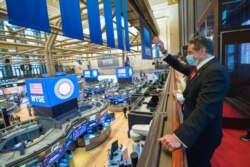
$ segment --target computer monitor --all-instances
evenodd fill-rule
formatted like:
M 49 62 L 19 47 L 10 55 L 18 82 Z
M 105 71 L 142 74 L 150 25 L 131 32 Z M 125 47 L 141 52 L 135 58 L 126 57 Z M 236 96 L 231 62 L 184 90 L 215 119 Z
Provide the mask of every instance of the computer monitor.
M 111 154 L 112 154 L 117 150 L 119 146 L 118 145 L 118 140 L 117 140 L 113 142 L 111 146 Z

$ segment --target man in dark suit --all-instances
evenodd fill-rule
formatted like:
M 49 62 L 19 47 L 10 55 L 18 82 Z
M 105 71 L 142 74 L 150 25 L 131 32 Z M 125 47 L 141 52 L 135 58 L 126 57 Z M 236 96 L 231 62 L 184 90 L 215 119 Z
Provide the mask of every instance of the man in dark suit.
M 178 71 L 188 76 L 187 84 L 183 94 L 185 101 L 182 109 L 184 120 L 182 124 L 171 134 L 166 135 L 159 139 L 164 149 L 168 151 L 172 151 L 178 148 L 182 145 L 186 148 L 186 152 L 188 164 L 189 167 L 210 167 L 210 160 L 216 148 L 220 145 L 222 136 L 222 107 L 229 83 L 229 78 L 227 70 L 213 55 L 213 42 L 210 40 L 199 36 L 197 36 L 189 41 L 188 48 L 188 53 L 187 60 L 189 63 L 188 65 L 182 64 L 165 50 L 163 42 L 157 37 L 153 38 L 153 43 L 159 45 L 161 51 L 165 56 L 164 60 L 171 66 Z

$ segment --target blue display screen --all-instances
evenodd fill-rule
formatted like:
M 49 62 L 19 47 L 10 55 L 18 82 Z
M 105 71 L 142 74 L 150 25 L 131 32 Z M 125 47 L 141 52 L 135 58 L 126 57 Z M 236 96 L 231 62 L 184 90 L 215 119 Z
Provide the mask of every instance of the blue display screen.
M 88 129 L 91 128 L 95 127 L 97 124 L 97 122 L 95 121 L 91 121 L 90 123 L 89 121 Z
M 86 132 L 87 127 L 87 123 L 85 123 L 83 124 L 74 130 L 73 135 L 73 139 L 75 140 L 84 133 Z
M 105 98 L 108 99 L 113 99 L 113 93 L 107 92 L 105 94 Z
M 47 86 L 48 93 L 50 101 L 50 106 L 54 106 L 70 100 L 78 97 L 79 95 L 79 91 L 77 77 L 76 75 L 68 75 L 70 76 L 65 76 L 50 78 L 48 78 L 46 82 Z
M 107 114 L 103 114 L 102 116 L 98 118 L 98 124 L 102 124 L 105 123 L 106 115 Z
M 130 93 L 126 94 L 129 96 L 127 97 L 132 97 L 132 94 Z
M 91 78 L 91 71 L 90 70 L 86 70 L 83 72 L 84 78 Z
M 50 165 L 51 164 L 61 157 L 63 154 L 63 148 L 62 147 L 58 149 L 51 153 L 45 158 L 44 163 L 44 167 L 49 167 Z
M 67 138 L 64 145 L 64 151 L 68 150 L 67 149 L 73 141 L 73 133 L 70 133 Z
M 121 99 L 124 99 L 128 98 L 127 94 L 121 94 Z
M 133 75 L 133 68 L 131 67 L 120 67 L 116 68 L 116 77 L 119 78 L 131 78 Z
M 112 116 L 109 114 L 107 114 L 105 120 L 107 122 L 111 122 L 112 120 Z
M 29 99 L 29 103 L 32 105 L 50 107 L 60 104 L 78 97 L 79 95 L 79 91 L 77 79 L 76 75 L 67 75 L 69 76 L 64 76 L 48 78 L 31 79 L 27 79 L 25 82 Z
M 93 69 L 89 70 L 83 70 L 83 74 L 84 78 L 97 78 L 99 74 L 98 70 L 96 69 Z
M 125 68 L 121 68 L 117 70 L 117 77 L 122 78 L 126 78 L 127 75 L 126 70 Z
M 116 100 L 120 99 L 120 95 L 115 95 L 114 94 L 113 99 Z
M 115 117 L 113 113 L 110 113 L 106 114 L 105 122 L 106 120 L 106 122 L 110 122 L 116 119 L 115 118 Z

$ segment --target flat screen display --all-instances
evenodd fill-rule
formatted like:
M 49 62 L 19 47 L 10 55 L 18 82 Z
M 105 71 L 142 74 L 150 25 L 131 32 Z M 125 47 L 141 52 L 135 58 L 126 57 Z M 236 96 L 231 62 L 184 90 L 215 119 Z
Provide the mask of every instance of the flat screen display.
M 99 73 L 97 69 L 93 69 L 89 70 L 83 70 L 83 75 L 85 79 L 89 79 L 98 78 Z
M 97 122 L 95 121 L 91 121 L 90 123 L 89 121 L 88 129 L 91 128 L 95 127 L 97 124 Z
M 51 153 L 45 158 L 44 163 L 44 167 L 49 167 L 50 165 L 51 164 L 60 158 L 63 154 L 63 148 L 61 148 L 63 147 L 59 148 Z
M 67 149 L 73 141 L 73 133 L 70 133 L 67 138 L 64 145 L 64 151 L 68 150 Z
M 116 77 L 119 78 L 132 78 L 133 74 L 133 70 L 132 67 L 120 67 L 116 68 Z
M 126 99 L 128 97 L 127 94 L 121 94 L 121 99 Z
M 121 77 L 126 77 L 126 69 L 118 69 L 118 76 Z
M 79 92 L 77 79 L 76 75 L 66 75 L 68 76 L 63 76 L 47 78 L 39 78 L 29 79 L 25 80 L 25 82 L 29 99 L 29 101 L 31 105 L 40 106 L 50 107 L 58 105 L 78 97 L 79 96 Z
M 85 123 L 83 124 L 74 130 L 73 135 L 73 139 L 75 140 L 84 133 L 85 133 L 87 128 L 87 124 Z
M 98 124 L 102 124 L 105 123 L 106 115 L 105 113 L 104 116 L 103 114 L 100 118 L 99 116 L 98 123 Z
M 92 71 L 84 71 L 84 77 L 87 78 L 91 78 L 91 74 L 89 73 Z
M 113 142 L 111 146 L 111 152 L 112 154 L 117 150 L 119 146 L 118 145 L 118 140 L 117 140 Z

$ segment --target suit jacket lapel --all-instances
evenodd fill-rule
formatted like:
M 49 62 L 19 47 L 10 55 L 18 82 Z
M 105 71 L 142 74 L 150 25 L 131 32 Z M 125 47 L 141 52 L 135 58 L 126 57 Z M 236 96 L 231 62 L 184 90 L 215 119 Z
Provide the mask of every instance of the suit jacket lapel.
M 186 87 L 186 90 L 190 90 L 189 89 L 194 81 L 198 78 L 199 74 L 199 69 L 196 74 L 193 76 L 192 80 L 188 80 Z
M 184 94 L 185 94 L 189 91 L 195 80 L 199 77 L 200 73 L 202 73 L 203 70 L 209 65 L 217 61 L 219 61 L 215 58 L 214 58 L 208 62 L 199 69 L 192 79 L 193 80 L 188 80 L 187 82 L 186 87 L 183 93 Z M 191 77 L 187 78 L 189 79 Z

